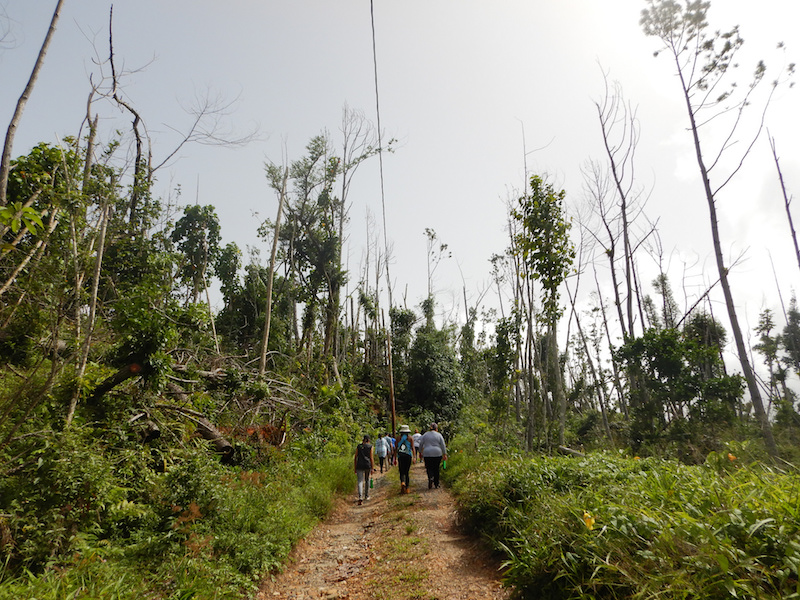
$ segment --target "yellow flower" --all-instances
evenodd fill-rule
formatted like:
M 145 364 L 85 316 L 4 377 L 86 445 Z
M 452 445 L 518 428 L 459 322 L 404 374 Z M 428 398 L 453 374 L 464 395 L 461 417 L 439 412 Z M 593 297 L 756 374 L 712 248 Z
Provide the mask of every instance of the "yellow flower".
M 595 518 L 588 512 L 584 510 L 583 515 L 583 519 L 586 526 L 589 530 L 593 530 L 595 521 Z

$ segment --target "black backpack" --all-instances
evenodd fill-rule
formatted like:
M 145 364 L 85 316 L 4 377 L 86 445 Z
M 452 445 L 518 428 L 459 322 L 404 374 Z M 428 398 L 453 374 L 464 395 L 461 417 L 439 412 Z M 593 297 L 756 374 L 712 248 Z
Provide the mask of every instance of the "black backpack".
M 357 463 L 356 468 L 359 470 L 367 470 L 371 469 L 372 465 L 370 460 L 372 447 L 370 444 L 360 443 L 357 448 Z

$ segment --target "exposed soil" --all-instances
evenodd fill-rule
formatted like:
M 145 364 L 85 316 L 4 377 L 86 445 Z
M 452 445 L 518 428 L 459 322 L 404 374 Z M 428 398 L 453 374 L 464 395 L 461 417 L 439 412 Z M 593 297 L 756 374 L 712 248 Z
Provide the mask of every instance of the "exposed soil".
M 424 464 L 416 463 L 412 465 L 410 493 L 401 496 L 397 466 L 382 474 L 376 472 L 369 500 L 359 507 L 354 494 L 348 501 L 341 501 L 330 517 L 309 534 L 296 548 L 286 569 L 262 584 L 257 600 L 291 599 L 362 600 L 384 600 L 390 597 L 401 597 L 407 600 L 508 600 L 511 592 L 503 587 L 498 562 L 474 539 L 459 531 L 453 497 L 445 488 L 428 490 Z

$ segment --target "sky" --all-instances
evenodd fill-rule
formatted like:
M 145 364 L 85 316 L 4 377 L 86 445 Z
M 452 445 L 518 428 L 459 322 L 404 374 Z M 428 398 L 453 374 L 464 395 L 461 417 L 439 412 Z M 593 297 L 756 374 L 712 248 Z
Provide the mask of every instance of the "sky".
M 490 290 L 490 258 L 508 247 L 507 201 L 518 196 L 529 174 L 546 175 L 555 186 L 566 191 L 566 206 L 575 219 L 587 211 L 585 173 L 588 162 L 605 158 L 595 104 L 605 97 L 605 82 L 618 85 L 637 116 L 640 133 L 636 162 L 636 185 L 648 199 L 645 212 L 658 226 L 663 253 L 662 267 L 669 273 L 679 306 L 688 308 L 716 277 L 707 209 L 676 77 L 666 56 L 653 57 L 658 41 L 643 34 L 638 21 L 645 0 L 374 0 L 374 17 L 380 114 L 384 140 L 396 138 L 395 152 L 383 156 L 383 198 L 378 160 L 362 165 L 353 184 L 347 245 L 352 287 L 362 264 L 368 228 L 383 237 L 383 217 L 392 254 L 390 270 L 395 302 L 415 309 L 427 293 L 426 228 L 433 230 L 450 253 L 433 274 L 441 318 L 463 321 L 465 293 L 469 303 L 498 307 L 497 294 Z M 124 71 L 123 94 L 145 119 L 157 164 L 170 154 L 192 119 L 184 109 L 206 94 L 230 105 L 222 125 L 235 137 L 257 132 L 248 144 L 232 147 L 187 144 L 158 172 L 156 194 L 187 204 L 215 204 L 221 223 L 223 241 L 259 249 L 265 262 L 270 248 L 256 233 L 259 222 L 275 216 L 278 198 L 264 177 L 264 163 L 300 159 L 310 138 L 328 130 L 336 147 L 344 105 L 377 121 L 370 0 L 118 0 L 112 4 L 116 69 Z M 781 313 L 779 288 L 785 304 L 797 286 L 798 272 L 774 162 L 766 138 L 760 139 L 740 174 L 725 189 L 718 201 L 723 249 L 732 268 L 731 281 L 744 327 L 752 332 L 764 307 Z M 33 145 L 79 133 L 91 80 L 98 81 L 101 61 L 108 57 L 109 0 L 67 0 L 46 62 L 17 133 L 13 156 L 25 154 Z M 738 23 L 745 45 L 740 56 L 743 75 L 763 57 L 771 68 L 800 58 L 800 3 L 795 0 L 713 0 L 709 18 L 712 28 L 726 30 Z M 3 38 L 0 53 L 0 123 L 7 124 L 28 77 L 56 0 L 0 0 Z M 797 91 L 786 86 L 776 92 L 765 122 L 776 142 L 788 192 L 800 189 L 800 122 Z M 97 107 L 109 139 L 113 127 L 127 128 L 125 116 L 108 103 Z M 643 281 L 650 281 L 658 272 L 657 260 L 642 260 Z M 580 296 L 590 302 L 588 277 Z M 718 316 L 725 311 L 717 294 Z

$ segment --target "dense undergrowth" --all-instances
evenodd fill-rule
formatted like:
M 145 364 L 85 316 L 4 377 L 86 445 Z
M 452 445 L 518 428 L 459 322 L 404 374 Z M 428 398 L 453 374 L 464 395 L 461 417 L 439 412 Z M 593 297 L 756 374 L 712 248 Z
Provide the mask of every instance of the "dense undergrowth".
M 690 466 L 673 461 L 600 453 L 579 457 L 505 455 L 489 452 L 456 452 L 448 463 L 447 477 L 457 494 L 462 519 L 470 527 L 484 535 L 506 558 L 505 580 L 525 598 L 554 599 L 795 598 L 800 597 L 800 474 L 793 467 L 769 468 L 760 463 L 741 464 L 747 448 L 740 445 L 725 452 L 710 454 L 704 465 Z
M 349 455 L 315 456 L 305 451 L 276 451 L 258 469 L 224 466 L 205 443 L 197 442 L 157 457 L 148 448 L 130 445 L 112 448 L 85 427 L 48 436 L 26 478 L 7 477 L 0 480 L 6 511 L 0 522 L 6 564 L 0 584 L 0 599 L 62 600 L 66 598 L 131 599 L 206 599 L 243 598 L 267 572 L 279 568 L 294 544 L 328 512 L 337 494 L 354 486 Z

